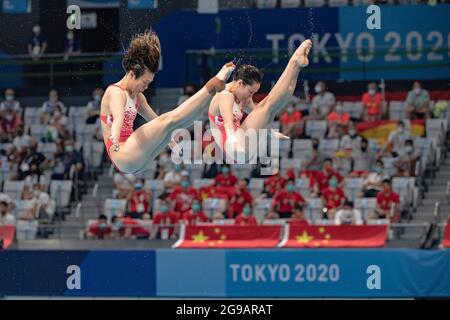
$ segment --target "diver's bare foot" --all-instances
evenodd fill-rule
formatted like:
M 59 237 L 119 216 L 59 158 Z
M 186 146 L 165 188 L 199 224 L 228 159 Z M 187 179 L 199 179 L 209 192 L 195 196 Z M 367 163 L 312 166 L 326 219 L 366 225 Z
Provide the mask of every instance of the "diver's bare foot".
M 302 43 L 296 50 L 291 58 L 292 60 L 296 62 L 297 66 L 301 68 L 305 67 L 309 65 L 308 55 L 310 50 L 312 46 L 312 41 L 308 39 L 308 40 L 303 41 Z

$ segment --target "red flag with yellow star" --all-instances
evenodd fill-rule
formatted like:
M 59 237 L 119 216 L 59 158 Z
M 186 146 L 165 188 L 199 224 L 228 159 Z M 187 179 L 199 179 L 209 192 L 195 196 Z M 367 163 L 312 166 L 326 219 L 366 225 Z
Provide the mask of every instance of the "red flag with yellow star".
M 445 228 L 443 240 L 442 245 L 445 248 L 450 248 L 450 224 L 447 224 Z
M 256 226 L 215 225 L 197 226 L 187 225 L 180 235 L 180 240 L 173 246 L 179 248 L 276 248 L 281 238 L 282 226 L 278 225 Z
M 381 247 L 385 245 L 387 238 L 387 225 L 343 225 L 337 226 L 333 225 L 315 226 L 294 226 L 289 226 L 288 234 L 280 246 L 288 248 L 301 248 L 306 247 L 310 248 L 325 247 Z

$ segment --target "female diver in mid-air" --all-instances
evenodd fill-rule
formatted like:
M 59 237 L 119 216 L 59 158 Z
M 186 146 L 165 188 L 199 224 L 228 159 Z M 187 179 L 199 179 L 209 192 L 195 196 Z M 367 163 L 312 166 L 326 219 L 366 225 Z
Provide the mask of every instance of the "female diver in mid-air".
M 232 82 L 228 83 L 223 91 L 215 96 L 212 100 L 208 112 L 212 134 L 217 145 L 224 153 L 229 161 L 233 161 L 249 152 L 246 148 L 244 139 L 246 130 L 251 129 L 263 129 L 268 127 L 280 111 L 287 103 L 292 96 L 296 86 L 300 69 L 307 66 L 309 62 L 307 57 L 312 46 L 311 40 L 305 40 L 296 50 L 290 59 L 284 71 L 275 85 L 264 99 L 256 105 L 253 102 L 252 97 L 260 88 L 262 75 L 256 67 L 249 65 L 242 65 L 237 68 L 234 74 Z M 243 121 L 243 109 L 249 106 L 252 110 Z M 283 139 L 288 138 L 278 133 L 277 136 Z
M 154 112 L 147 102 L 143 92 L 153 80 L 159 66 L 161 51 L 159 39 L 154 32 L 147 32 L 135 36 L 131 41 L 128 49 L 123 58 L 123 67 L 126 73 L 121 80 L 107 88 L 101 102 L 101 111 L 100 116 L 103 136 L 107 152 L 112 162 L 117 169 L 126 173 L 135 173 L 143 169 L 169 144 L 173 130 L 190 126 L 200 117 L 204 110 L 204 106 L 208 106 L 214 95 L 225 88 L 226 81 L 235 68 L 233 63 L 227 64 L 195 94 L 176 108 L 159 116 Z M 148 122 L 133 132 L 133 122 L 138 112 Z

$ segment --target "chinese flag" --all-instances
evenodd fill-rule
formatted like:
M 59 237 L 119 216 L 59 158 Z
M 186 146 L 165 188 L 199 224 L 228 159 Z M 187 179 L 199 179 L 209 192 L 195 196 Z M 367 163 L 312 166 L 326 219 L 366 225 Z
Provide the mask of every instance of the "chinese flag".
M 16 226 L 12 226 L 6 225 L 8 226 L 0 226 L 0 239 L 4 240 L 3 241 L 3 249 L 7 249 L 11 244 L 14 238 L 16 228 L 14 227 Z
M 334 247 L 381 247 L 385 245 L 387 237 L 387 226 L 371 225 L 363 225 L 359 226 L 355 225 L 325 226 L 318 225 L 314 226 L 300 226 L 292 225 L 289 227 L 288 240 L 281 246 L 287 248 L 302 248 L 306 247 L 310 248 L 325 247 L 331 248 Z
M 450 248 L 450 224 L 447 224 L 445 228 L 443 240 L 443 242 L 442 244 L 444 248 Z
M 278 245 L 282 231 L 282 226 L 271 225 L 267 226 L 245 226 L 223 225 L 192 226 L 187 225 L 185 231 L 184 235 L 174 246 L 178 248 L 274 248 Z

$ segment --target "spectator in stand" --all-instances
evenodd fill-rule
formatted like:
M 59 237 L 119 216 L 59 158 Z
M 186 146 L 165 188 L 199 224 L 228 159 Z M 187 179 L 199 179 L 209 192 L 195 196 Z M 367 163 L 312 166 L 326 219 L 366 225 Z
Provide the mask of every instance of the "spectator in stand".
M 102 214 L 98 216 L 98 220 L 88 227 L 88 229 L 86 232 L 86 238 L 91 239 L 107 239 L 111 237 L 112 230 L 110 225 L 108 223 L 106 215 Z
M 14 139 L 12 143 L 17 149 L 20 154 L 25 153 L 31 144 L 31 137 L 27 134 L 24 131 L 24 125 L 22 124 L 17 128 L 17 132 Z
M 41 116 L 44 114 L 53 114 L 54 111 L 56 106 L 60 106 L 60 112 L 61 110 L 64 114 L 66 110 L 64 103 L 59 100 L 58 95 L 58 91 L 54 89 L 53 89 L 49 91 L 49 100 L 45 101 L 42 106 L 41 111 Z
M 51 118 L 51 114 L 49 113 L 42 113 L 41 116 L 40 120 L 42 125 L 40 132 L 40 134 L 38 138 L 40 142 L 47 143 L 53 142 L 58 143 L 56 142 L 61 142 L 61 140 L 58 134 L 58 130 L 52 125 L 50 124 Z
M 189 179 L 189 175 L 186 171 L 182 175 L 182 179 L 179 186 L 174 187 L 169 195 L 169 199 L 174 205 L 174 211 L 181 216 L 186 212 L 189 211 L 194 200 L 199 200 L 200 197 L 196 189 L 192 187 Z
M 430 99 L 429 94 L 427 90 L 423 89 L 421 84 L 418 80 L 413 83 L 413 89 L 408 92 L 407 98 L 405 102 L 406 106 L 406 118 L 411 120 L 418 119 L 426 119 L 431 117 L 430 103 Z
M 286 179 L 284 179 L 281 175 L 279 169 L 275 174 L 264 180 L 264 191 L 265 195 L 269 198 L 272 198 L 278 191 L 283 189 L 286 183 Z
M 377 84 L 374 82 L 370 82 L 367 87 L 367 92 L 363 94 L 362 98 L 363 114 L 363 121 L 369 121 L 380 120 L 382 115 L 382 98 L 381 93 L 377 93 Z
M 295 110 L 294 106 L 292 104 L 288 104 L 288 105 L 282 113 L 280 117 L 281 133 L 286 136 L 288 136 L 292 138 L 296 138 L 302 135 L 303 131 L 303 127 L 302 114 L 299 110 Z
M 21 108 L 20 103 L 16 100 L 15 99 L 15 93 L 14 89 L 9 88 L 5 90 L 5 100 L 0 103 L 0 113 L 3 117 L 6 110 L 11 110 L 15 112 L 17 115 L 21 116 Z
M 336 211 L 340 209 L 343 205 L 346 199 L 344 192 L 340 186 L 338 179 L 333 175 L 329 180 L 329 186 L 323 190 L 321 194 L 322 196 L 322 201 L 324 204 L 324 213 L 323 218 L 332 220 L 335 216 Z
M 248 179 L 239 180 L 239 181 L 236 187 L 236 191 L 230 200 L 229 205 L 228 218 L 234 218 L 243 212 L 243 208 L 244 208 L 246 204 L 253 204 L 253 196 L 248 192 L 247 187 L 248 183 Z
M 366 138 L 362 138 L 361 141 L 360 148 L 355 150 L 352 154 L 352 173 L 356 176 L 360 176 L 371 171 L 375 160 L 375 154 L 369 150 L 368 145 L 368 141 Z
M 417 162 L 420 160 L 420 156 L 419 152 L 414 149 L 414 143 L 412 139 L 405 140 L 405 145 L 404 149 L 400 151 L 400 153 L 393 164 L 397 171 L 395 176 L 402 177 L 412 177 L 416 175 L 415 172 Z
M 312 100 L 312 104 L 311 115 L 308 119 L 325 119 L 326 115 L 331 112 L 335 104 L 335 98 L 334 94 L 326 90 L 326 84 L 322 81 L 318 81 L 314 89 L 316 94 Z
M 325 159 L 326 159 L 325 155 L 319 150 L 319 139 L 315 138 L 311 138 L 312 144 L 312 150 L 311 155 L 305 158 L 305 162 L 303 168 L 303 170 L 308 171 L 317 171 L 321 170 L 322 167 Z
M 87 105 L 86 110 L 87 115 L 86 122 L 88 124 L 95 124 L 100 114 L 101 102 L 104 92 L 104 90 L 100 88 L 96 88 L 92 93 L 93 100 L 89 101 Z
M 14 216 L 14 215 L 11 214 L 8 203 L 5 201 L 1 201 L 0 204 L 0 226 L 12 225 L 15 226 L 16 224 L 16 220 Z
M 338 183 L 338 185 L 343 183 L 343 179 L 342 175 L 333 168 L 333 161 L 330 157 L 324 160 L 322 170 L 315 173 L 310 181 L 311 185 L 311 189 L 313 189 L 315 194 L 321 194 L 329 185 L 330 179 L 335 178 Z
M 293 212 L 293 210 L 296 204 L 303 205 L 305 204 L 305 200 L 299 192 L 295 191 L 295 180 L 290 178 L 287 182 L 285 189 L 279 191 L 275 196 L 272 203 L 270 211 L 267 216 L 268 219 L 276 219 L 280 218 L 283 219 L 290 218 Z
M 19 115 L 16 114 L 16 112 L 10 109 L 7 109 L 3 112 L 4 116 L 1 120 L 0 125 L 0 131 L 1 135 L 0 139 L 2 143 L 12 143 L 16 133 L 18 130 L 19 126 L 21 126 L 23 122 L 22 121 Z
M 235 219 L 235 225 L 252 225 L 254 226 L 258 224 L 258 223 L 255 217 L 254 217 L 251 205 L 247 203 L 244 207 L 242 213 L 238 215 Z
M 190 225 L 195 225 L 199 222 L 209 222 L 209 219 L 203 211 L 202 208 L 201 201 L 196 199 L 194 199 L 192 203 L 191 209 L 185 212 L 182 217 L 183 223 Z
M 182 174 L 186 172 L 183 168 L 182 164 L 175 164 L 172 170 L 168 171 L 164 176 L 164 185 L 167 190 L 167 192 L 171 192 L 172 189 L 180 184 L 182 179 Z
M 328 134 L 327 138 L 340 138 L 344 135 L 338 133 L 347 131 L 350 120 L 350 116 L 348 112 L 344 112 L 342 104 L 339 101 L 336 106 L 334 111 L 330 112 L 327 117 L 328 125 Z
M 399 196 L 396 192 L 392 191 L 391 182 L 388 178 L 387 180 L 383 180 L 383 190 L 377 194 L 377 206 L 374 212 L 369 215 L 369 219 L 389 219 L 393 222 L 398 222 L 400 219 L 400 200 Z
M 73 31 L 74 30 L 68 30 L 67 34 L 66 32 L 66 37 L 64 47 L 65 47 L 64 54 L 64 60 L 68 60 L 70 56 L 76 56 L 80 54 L 81 54 L 81 46 L 80 41 L 76 35 Z
M 111 220 L 111 227 L 110 225 L 111 231 L 111 238 L 114 239 L 122 239 L 126 238 L 127 239 L 131 237 L 132 232 L 132 228 L 126 228 L 123 222 L 123 218 L 122 214 L 117 216 L 113 216 Z
M 31 144 L 23 158 L 18 169 L 19 173 L 19 179 L 25 179 L 26 176 L 30 175 L 34 175 L 41 176 L 43 170 L 51 166 L 51 159 L 47 159 L 42 153 L 37 151 L 38 145 L 37 141 L 32 141 Z M 40 177 L 38 178 L 40 181 Z
M 405 128 L 405 124 L 403 121 L 399 121 L 397 125 L 397 129 L 389 134 L 387 142 L 381 149 L 378 154 L 378 157 L 380 157 L 387 152 L 389 154 L 394 157 L 396 157 L 400 154 L 403 149 L 405 145 L 406 140 L 412 139 L 410 132 Z
M 383 160 L 377 160 L 372 172 L 366 175 L 363 181 L 363 192 L 362 196 L 367 197 L 376 197 L 378 193 L 383 189 L 383 181 L 390 178 L 385 172 Z
M 68 120 L 67 116 L 63 113 L 60 105 L 56 105 L 53 112 L 50 117 L 49 124 L 55 128 L 56 128 L 58 132 L 58 136 L 61 137 L 61 140 L 64 140 L 65 132 L 66 127 L 67 129 Z
M 155 213 L 153 220 L 153 225 L 155 228 L 150 236 L 150 239 L 156 239 L 154 238 L 165 240 L 172 239 L 176 239 L 177 234 L 178 230 L 177 231 L 176 227 L 179 221 L 179 215 L 173 211 L 170 210 L 168 201 L 164 198 L 160 197 L 159 211 Z
M 340 148 L 346 151 L 347 152 L 351 152 L 360 148 L 360 144 L 363 137 L 359 135 L 356 127 L 356 125 L 352 122 L 349 123 L 348 133 L 341 138 L 340 143 Z
M 299 205 L 300 204 L 295 204 L 294 208 L 293 213 L 289 221 L 290 225 L 309 225 L 309 223 L 305 216 L 303 209 L 303 206 Z
M 216 185 L 216 186 L 221 187 L 233 187 L 237 184 L 238 180 L 238 178 L 229 171 L 231 170 L 229 165 L 223 165 L 221 169 L 222 173 L 217 175 L 215 179 Z
M 39 60 L 42 55 L 46 52 L 47 46 L 47 37 L 41 31 L 41 27 L 39 24 L 35 24 L 32 29 L 33 34 L 30 38 L 29 42 L 28 43 L 28 53 L 33 60 Z
M 128 202 L 128 206 L 129 210 L 127 211 L 126 215 L 136 219 L 141 219 L 145 218 L 150 217 L 150 209 L 151 193 L 147 190 L 144 189 L 144 180 L 140 178 L 136 180 L 133 189 L 129 189 L 129 193 L 127 198 Z
M 338 225 L 346 224 L 355 225 L 362 225 L 363 223 L 360 210 L 354 208 L 354 205 L 352 201 L 346 200 L 342 208 L 336 212 L 335 219 L 335 224 Z

